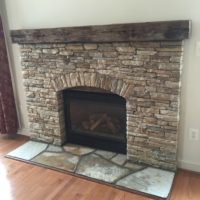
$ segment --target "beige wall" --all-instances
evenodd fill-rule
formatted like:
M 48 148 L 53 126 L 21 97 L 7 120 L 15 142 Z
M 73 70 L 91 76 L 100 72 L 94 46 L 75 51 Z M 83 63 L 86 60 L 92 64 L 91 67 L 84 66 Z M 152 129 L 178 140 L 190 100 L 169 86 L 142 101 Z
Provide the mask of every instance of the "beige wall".
M 195 128 L 200 129 L 200 93 L 199 89 L 200 85 L 200 57 L 197 56 L 195 50 L 195 45 L 197 41 L 200 41 L 200 16 L 199 12 L 200 4 L 199 0 L 135 0 L 55 0 L 6 0 L 6 4 L 9 26 L 10 29 L 39 28 L 61 27 L 85 25 L 110 24 L 115 23 L 140 22 L 169 20 L 191 19 L 193 25 L 191 38 L 185 41 L 185 50 L 184 65 L 182 79 L 182 91 L 181 114 L 180 136 L 179 147 L 179 166 L 196 171 L 200 171 L 200 141 L 189 141 L 189 128 Z M 27 128 L 27 117 L 25 107 L 25 98 L 22 85 L 20 64 L 19 51 L 17 44 L 12 46 L 12 51 L 14 55 L 13 64 L 13 69 L 15 76 L 17 95 L 18 93 L 18 105 L 22 123 L 22 128 Z

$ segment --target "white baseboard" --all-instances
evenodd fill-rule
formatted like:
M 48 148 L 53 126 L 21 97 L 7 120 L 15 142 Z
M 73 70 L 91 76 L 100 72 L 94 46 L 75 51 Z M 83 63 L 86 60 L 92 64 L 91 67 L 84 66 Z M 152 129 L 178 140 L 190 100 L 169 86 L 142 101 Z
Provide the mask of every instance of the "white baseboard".
M 23 129 L 19 129 L 17 133 L 20 135 L 28 136 L 29 138 L 30 134 L 30 131 L 28 129 L 24 128 Z
M 200 163 L 193 163 L 188 161 L 180 160 L 178 162 L 178 167 L 182 169 L 190 170 L 191 171 L 200 172 Z

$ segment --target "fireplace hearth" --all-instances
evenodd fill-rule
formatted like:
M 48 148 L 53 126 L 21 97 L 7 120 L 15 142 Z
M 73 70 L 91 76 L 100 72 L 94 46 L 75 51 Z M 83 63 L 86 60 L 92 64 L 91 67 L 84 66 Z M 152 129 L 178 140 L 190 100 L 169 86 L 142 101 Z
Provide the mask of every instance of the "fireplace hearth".
M 96 140 L 105 140 L 120 141 L 119 148 L 121 152 L 125 152 L 129 160 L 135 161 L 166 169 L 175 170 L 177 165 L 177 141 L 179 120 L 180 88 L 181 84 L 180 79 L 183 55 L 183 40 L 189 38 L 190 26 L 190 21 L 186 20 L 179 21 L 157 22 L 78 27 L 31 30 L 17 30 L 11 31 L 12 40 L 20 45 L 22 70 L 26 94 L 27 108 L 29 120 L 30 138 L 62 146 L 67 140 L 72 140 L 77 143 L 84 140 L 76 137 L 84 136 L 88 143 L 94 144 Z M 91 92 L 77 97 L 72 95 L 78 91 L 71 91 L 78 87 L 83 88 L 87 87 L 105 91 L 103 96 L 96 91 L 95 95 L 101 96 L 92 101 L 94 93 Z M 120 102 L 111 100 L 113 95 L 119 97 Z M 63 99 L 63 90 L 67 92 Z M 93 102 L 98 102 L 99 106 L 95 106 Z M 105 150 L 111 145 L 105 144 Z M 95 134 L 95 140 L 90 140 Z M 82 97 L 83 103 L 79 102 Z
M 65 119 L 66 129 L 66 141 L 70 143 L 89 146 L 95 148 L 117 152 L 126 154 L 127 145 L 126 136 L 126 103 L 125 99 L 115 94 L 110 93 L 98 92 L 93 92 L 78 90 L 63 90 L 64 104 Z

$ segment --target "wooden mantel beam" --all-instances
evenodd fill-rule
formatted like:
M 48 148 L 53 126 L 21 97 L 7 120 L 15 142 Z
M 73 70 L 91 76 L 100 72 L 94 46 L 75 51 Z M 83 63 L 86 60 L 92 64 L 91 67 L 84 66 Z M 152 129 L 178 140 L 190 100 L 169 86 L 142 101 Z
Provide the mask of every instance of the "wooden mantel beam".
M 74 43 L 78 42 L 85 43 L 111 42 L 116 42 L 139 41 L 168 41 L 181 40 L 185 39 L 189 37 L 191 20 L 180 20 L 178 21 L 163 21 L 157 22 L 135 23 L 121 24 L 103 25 L 93 26 L 71 27 L 62 28 L 40 29 L 35 29 L 13 30 L 11 32 L 12 43 L 26 44 L 47 43 Z

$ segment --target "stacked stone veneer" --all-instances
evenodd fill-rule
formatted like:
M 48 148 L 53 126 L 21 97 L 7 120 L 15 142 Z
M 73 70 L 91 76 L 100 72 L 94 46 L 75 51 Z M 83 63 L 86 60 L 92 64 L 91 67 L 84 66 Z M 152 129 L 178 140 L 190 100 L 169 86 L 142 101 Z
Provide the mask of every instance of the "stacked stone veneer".
M 34 44 L 20 45 L 21 49 L 23 75 L 26 92 L 27 108 L 28 112 L 31 137 L 43 141 L 60 145 L 65 142 L 65 137 L 67 137 L 67 133 L 65 129 L 63 105 L 62 90 L 79 86 L 86 86 L 104 89 L 120 95 L 126 99 L 127 119 L 127 158 L 163 168 L 176 169 L 177 133 L 179 118 L 179 105 L 180 77 L 182 54 L 182 42 L 176 41 L 170 42 L 160 41 L 158 42 L 137 42 L 83 44 L 79 43 L 73 44 Z

